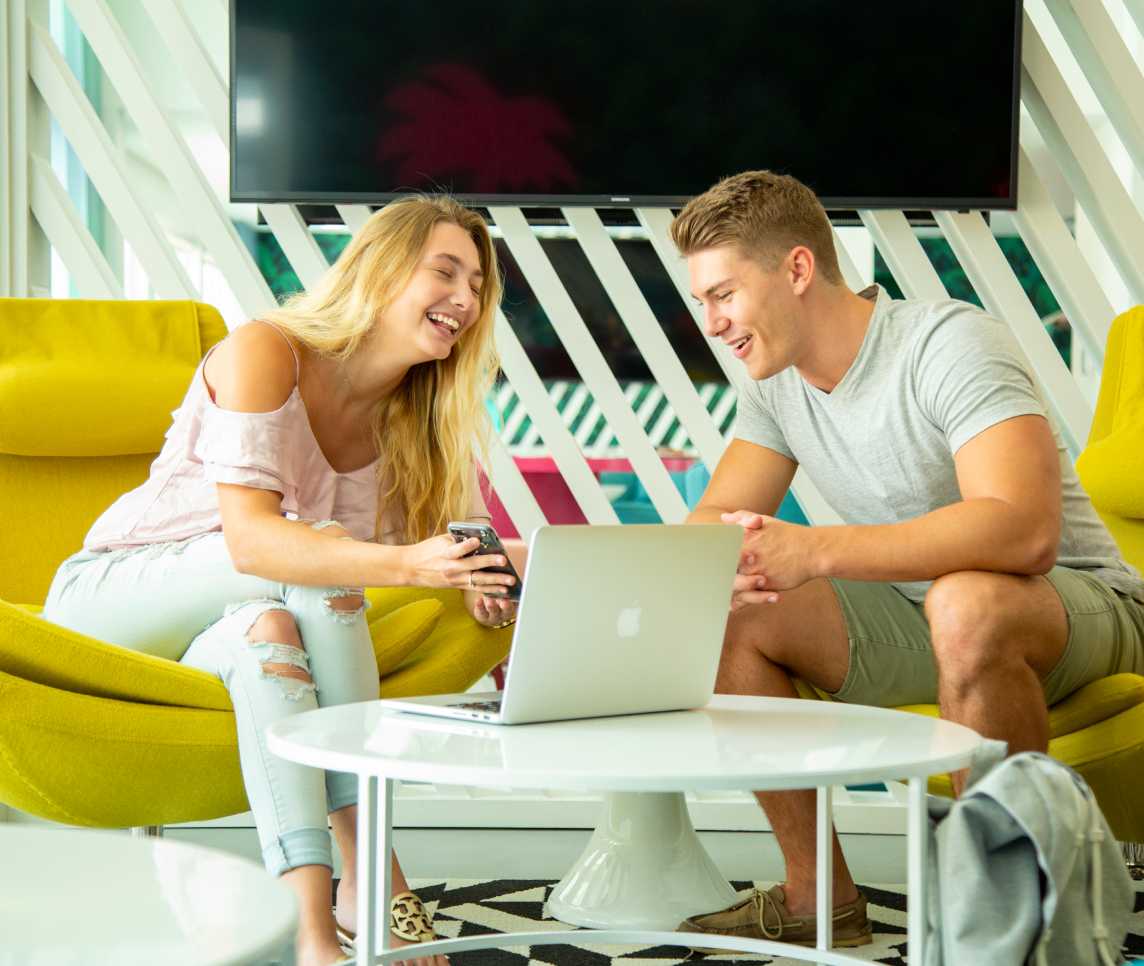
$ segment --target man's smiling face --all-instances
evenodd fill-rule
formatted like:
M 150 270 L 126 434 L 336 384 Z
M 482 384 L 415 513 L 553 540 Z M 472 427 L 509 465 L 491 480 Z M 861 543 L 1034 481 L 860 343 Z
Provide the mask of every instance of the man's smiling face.
M 783 265 L 768 271 L 759 260 L 744 253 L 736 245 L 722 245 L 693 252 L 687 257 L 692 294 L 704 312 L 704 328 L 708 336 L 725 342 L 743 363 L 752 379 L 760 381 L 794 364 L 798 349 L 797 303 L 787 281 Z

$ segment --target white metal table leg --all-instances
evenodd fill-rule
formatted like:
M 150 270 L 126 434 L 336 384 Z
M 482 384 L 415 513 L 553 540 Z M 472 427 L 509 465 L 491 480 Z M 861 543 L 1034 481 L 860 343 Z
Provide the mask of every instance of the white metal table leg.
M 358 961 L 365 966 L 373 966 L 373 955 L 367 951 L 372 950 L 377 937 L 377 906 L 376 902 L 378 778 L 359 774 L 358 785 L 357 859 L 357 939 Z
M 924 951 L 926 942 L 927 916 L 926 872 L 928 837 L 928 816 L 926 801 L 928 780 L 924 777 L 910 779 L 908 796 L 907 837 L 908 860 L 907 877 L 907 921 L 908 961 L 919 966 L 924 962 Z
M 385 953 L 392 948 L 392 937 L 390 929 L 390 905 L 392 897 L 392 830 L 395 781 L 382 777 L 378 781 L 376 856 L 378 886 L 375 907 L 378 924 L 378 935 L 374 947 L 377 953 Z M 372 956 L 369 960 L 370 966 L 373 962 Z M 359 942 L 358 949 L 362 948 Z
M 816 948 L 820 950 L 831 950 L 833 938 L 833 853 L 832 788 L 828 786 L 817 787 L 816 854 L 816 905 L 817 925 Z

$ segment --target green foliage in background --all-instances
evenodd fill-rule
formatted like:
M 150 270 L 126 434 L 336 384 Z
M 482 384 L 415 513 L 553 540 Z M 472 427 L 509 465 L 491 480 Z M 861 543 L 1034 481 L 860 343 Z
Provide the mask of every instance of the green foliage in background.
M 301 282 L 291 266 L 276 237 L 270 232 L 258 232 L 256 244 L 256 256 L 258 267 L 279 303 L 286 297 L 302 289 Z M 345 233 L 319 231 L 314 233 L 315 240 L 328 262 L 332 263 L 346 246 L 351 238 Z

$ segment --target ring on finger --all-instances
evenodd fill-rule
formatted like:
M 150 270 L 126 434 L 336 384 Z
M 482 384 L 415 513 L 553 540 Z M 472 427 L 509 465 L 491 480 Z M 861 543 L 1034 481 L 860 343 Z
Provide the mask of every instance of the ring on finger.
M 473 571 L 469 571 L 469 589 L 475 589 L 474 573 Z

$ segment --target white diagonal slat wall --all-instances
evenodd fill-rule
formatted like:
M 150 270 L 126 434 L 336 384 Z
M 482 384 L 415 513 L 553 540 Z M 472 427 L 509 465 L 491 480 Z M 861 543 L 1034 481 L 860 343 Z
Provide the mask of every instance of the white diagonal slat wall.
M 1144 95 L 1144 76 L 1106 6 L 1099 0 L 1044 0 L 1084 74 L 1100 101 L 1112 125 L 1138 171 L 1144 171 Z
M 724 443 L 701 401 L 677 354 L 668 341 L 638 285 L 595 211 L 587 208 L 564 208 L 563 213 L 622 320 L 690 438 L 709 467 L 714 468 L 723 452 Z
M 979 213 L 936 212 L 935 216 L 987 310 L 999 319 L 1007 320 L 1042 385 L 1048 389 L 1048 398 L 1055 412 L 1074 459 L 1086 439 L 1092 413 L 1077 384 L 1069 372 L 991 233 Z
M 182 207 L 185 216 L 203 242 L 215 255 L 229 285 L 248 315 L 253 316 L 276 304 L 269 288 L 191 152 L 160 106 L 127 39 L 105 0 L 68 0 L 69 8 L 123 102 L 148 143 Z
M 1022 100 L 1079 202 L 1089 214 L 1108 252 L 1136 301 L 1144 303 L 1144 217 L 1121 180 L 1092 127 L 1032 21 L 1026 13 L 1024 23 L 1024 42 Z
M 215 65 L 186 12 L 177 0 L 144 0 L 144 7 L 183 76 L 195 92 L 215 132 L 224 143 L 228 142 L 229 116 L 227 83 Z
M 336 209 L 348 229 L 355 235 L 364 225 L 371 213 L 369 207 L 365 205 L 337 205 Z
M 1021 236 L 1073 327 L 1073 331 L 1080 334 L 1093 358 L 1102 359 L 1114 312 L 1110 303 L 1028 156 L 1022 148 L 1019 159 L 1023 202 L 1015 214 L 1015 223 Z
M 489 211 L 502 231 L 507 245 L 531 284 L 539 302 L 584 380 L 590 384 L 595 395 L 657 511 L 666 523 L 681 521 L 687 513 L 687 507 L 643 430 L 636 421 L 613 374 L 584 322 L 519 209 L 494 206 Z
M 52 245 L 60 254 L 76 285 L 90 297 L 110 299 L 124 298 L 121 286 L 49 163 L 39 157 L 31 157 L 31 210 Z
M 546 391 L 540 378 L 504 315 L 498 310 L 496 338 L 504 372 L 517 390 L 520 404 L 524 405 L 531 417 L 533 426 L 542 434 L 556 464 L 585 517 L 590 523 L 618 523 L 618 518 L 558 411 Z
M 495 482 L 496 491 L 518 532 L 524 540 L 529 540 L 534 531 L 547 523 L 544 513 L 527 484 L 502 438 L 496 434 L 490 434 L 488 462 L 485 466 L 486 476 Z
M 177 299 L 194 297 L 195 290 L 161 229 L 137 197 L 117 151 L 86 96 L 47 32 L 37 24 L 29 24 L 29 52 L 30 74 L 40 94 L 57 120 L 123 235 L 129 240 L 159 297 Z
M 916 235 L 902 212 L 869 210 L 860 212 L 861 219 L 869 231 L 897 283 L 907 298 L 937 300 L 949 298 L 948 293 L 937 272 L 926 255 Z

